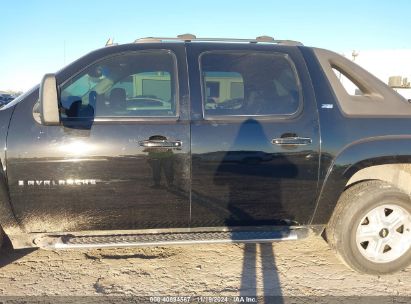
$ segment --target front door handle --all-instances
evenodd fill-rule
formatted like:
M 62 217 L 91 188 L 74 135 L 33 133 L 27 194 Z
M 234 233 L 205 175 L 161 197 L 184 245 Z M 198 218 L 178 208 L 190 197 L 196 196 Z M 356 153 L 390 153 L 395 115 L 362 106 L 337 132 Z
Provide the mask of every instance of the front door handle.
M 178 140 L 173 141 L 163 140 L 142 140 L 144 141 L 139 141 L 139 145 L 143 147 L 162 148 L 178 148 L 182 147 L 182 141 Z
M 272 144 L 283 146 L 295 146 L 308 145 L 312 143 L 312 139 L 311 138 L 303 137 L 285 137 L 283 138 L 276 138 L 272 140 Z

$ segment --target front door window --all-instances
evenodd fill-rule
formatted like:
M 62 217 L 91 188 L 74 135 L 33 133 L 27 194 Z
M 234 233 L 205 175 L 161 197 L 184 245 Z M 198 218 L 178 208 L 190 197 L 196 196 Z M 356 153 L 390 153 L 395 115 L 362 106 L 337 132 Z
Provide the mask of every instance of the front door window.
M 62 86 L 60 96 L 62 119 L 88 117 L 175 117 L 177 113 L 176 61 L 174 55 L 167 51 L 155 51 L 147 52 L 143 51 L 106 58 L 90 66 Z

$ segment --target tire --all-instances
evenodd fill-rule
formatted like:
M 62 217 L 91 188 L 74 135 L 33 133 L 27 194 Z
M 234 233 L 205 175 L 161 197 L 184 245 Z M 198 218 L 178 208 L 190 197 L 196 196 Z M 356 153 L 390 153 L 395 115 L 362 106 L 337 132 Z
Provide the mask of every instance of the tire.
M 359 272 L 370 274 L 389 274 L 405 268 L 411 261 L 411 201 L 408 195 L 390 184 L 376 180 L 358 183 L 347 189 L 341 196 L 326 229 L 326 238 L 331 248 L 336 252 L 338 257 L 349 267 Z

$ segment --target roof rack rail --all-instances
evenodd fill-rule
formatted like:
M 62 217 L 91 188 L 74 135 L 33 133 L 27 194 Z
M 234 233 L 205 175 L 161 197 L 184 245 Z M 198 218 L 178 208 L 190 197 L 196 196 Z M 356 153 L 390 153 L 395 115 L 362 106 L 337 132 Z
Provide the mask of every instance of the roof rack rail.
M 245 43 L 271 43 L 284 45 L 297 46 L 304 46 L 301 42 L 290 40 L 276 40 L 270 36 L 259 36 L 253 39 L 233 38 L 198 38 L 192 34 L 183 34 L 176 37 L 150 37 L 140 38 L 134 41 L 137 43 L 158 43 L 171 41 L 190 42 L 222 42 Z

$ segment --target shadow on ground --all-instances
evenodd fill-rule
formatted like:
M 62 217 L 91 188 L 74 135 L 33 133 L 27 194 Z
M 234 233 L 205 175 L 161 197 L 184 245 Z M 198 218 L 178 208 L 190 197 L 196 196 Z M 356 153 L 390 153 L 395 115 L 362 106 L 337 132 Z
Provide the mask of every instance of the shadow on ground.
M 253 243 L 244 245 L 244 254 L 242 270 L 241 285 L 239 292 L 240 292 L 240 296 L 254 296 L 258 294 L 266 296 L 271 295 L 281 296 L 281 286 L 273 252 L 273 245 L 270 243 L 266 243 L 256 244 Z M 258 254 L 257 246 L 259 246 L 261 263 L 262 279 L 263 286 L 261 291 L 257 293 L 257 276 L 258 278 L 257 269 L 258 271 L 257 264 Z M 280 298 L 278 298 L 276 303 L 282 303 Z
M 36 248 L 22 249 L 14 250 L 11 243 L 7 238 L 4 243 L 0 250 L 0 268 L 1 268 L 8 265 L 21 258 L 37 250 Z

